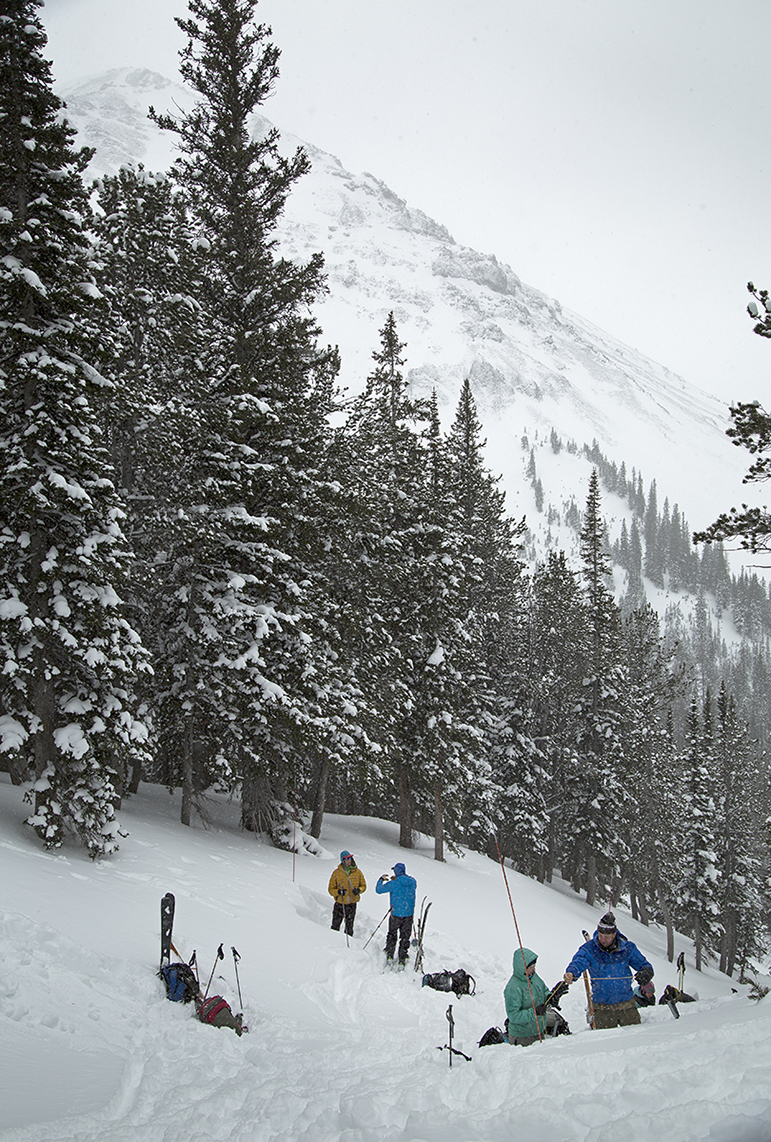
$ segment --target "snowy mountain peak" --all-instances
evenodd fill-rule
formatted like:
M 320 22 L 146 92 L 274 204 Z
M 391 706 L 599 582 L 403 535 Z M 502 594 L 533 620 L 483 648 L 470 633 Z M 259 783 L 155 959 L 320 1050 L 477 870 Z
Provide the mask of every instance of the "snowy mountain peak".
M 638 468 L 684 507 L 697 525 L 707 524 L 728 489 L 740 487 L 744 460 L 725 438 L 727 411 L 721 403 L 523 282 L 508 264 L 458 243 L 443 225 L 409 204 L 374 174 L 349 172 L 339 159 L 282 131 L 282 148 L 303 145 L 312 161 L 312 171 L 293 190 L 279 231 L 284 254 L 302 261 L 317 250 L 325 255 L 330 291 L 317 310 L 325 339 L 342 349 L 342 382 L 353 391 L 360 388 L 371 367 L 371 353 L 388 312 L 393 310 L 406 347 L 408 378 L 417 391 L 436 389 L 445 422 L 452 416 L 461 381 L 470 378 L 488 438 L 488 464 L 501 473 L 510 502 L 516 500 L 522 481 L 519 442 L 524 431 L 557 434 L 580 445 L 596 440 L 608 457 Z M 166 170 L 173 159 L 173 137 L 159 131 L 146 115 L 151 104 L 161 111 L 190 107 L 194 94 L 163 76 L 143 69 L 118 69 L 88 80 L 62 93 L 83 141 L 95 146 L 94 173 L 113 172 L 127 162 L 142 162 L 150 170 Z M 258 134 L 272 127 L 268 119 L 256 115 L 254 129 Z

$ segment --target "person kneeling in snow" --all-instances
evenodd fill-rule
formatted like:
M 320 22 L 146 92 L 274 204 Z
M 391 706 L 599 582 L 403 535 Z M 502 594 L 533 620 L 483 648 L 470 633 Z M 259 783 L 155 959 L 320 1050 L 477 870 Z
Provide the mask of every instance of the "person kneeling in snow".
M 595 1030 L 639 1024 L 641 1020 L 631 986 L 632 970 L 648 969 L 646 982 L 650 983 L 654 969 L 633 942 L 628 940 L 617 930 L 615 916 L 611 911 L 602 917 L 592 938 L 581 945 L 566 969 L 564 980 L 569 984 L 584 971 L 588 971 L 591 979 Z
M 514 952 L 512 975 L 503 991 L 507 1015 L 506 1025 L 508 1041 L 511 1045 L 527 1046 L 545 1036 L 555 1034 L 560 1014 L 552 1008 L 547 1008 L 545 1004 L 549 991 L 543 980 L 535 973 L 537 954 L 526 948 L 519 948 Z
M 356 908 L 361 895 L 366 891 L 366 882 L 351 853 L 346 850 L 340 853 L 341 861 L 330 877 L 328 888 L 329 894 L 334 898 L 331 929 L 339 931 L 344 917 L 346 934 L 353 937 Z

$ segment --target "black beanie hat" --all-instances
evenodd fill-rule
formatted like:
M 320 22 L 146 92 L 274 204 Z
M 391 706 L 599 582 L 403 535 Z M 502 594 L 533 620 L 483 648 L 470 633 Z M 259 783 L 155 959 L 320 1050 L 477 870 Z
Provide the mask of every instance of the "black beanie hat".
M 605 934 L 613 933 L 617 931 L 615 916 L 610 910 L 601 918 L 598 924 L 598 932 Z

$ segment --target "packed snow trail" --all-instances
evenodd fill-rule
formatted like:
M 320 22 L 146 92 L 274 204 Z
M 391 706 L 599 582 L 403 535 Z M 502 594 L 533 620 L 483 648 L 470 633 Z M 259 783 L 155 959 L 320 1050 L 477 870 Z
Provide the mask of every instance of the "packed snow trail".
M 486 1027 L 503 1022 L 502 990 L 509 973 L 515 934 L 499 868 L 478 853 L 437 865 L 428 846 L 407 854 L 397 847 L 398 827 L 371 819 L 328 818 L 322 836 L 325 858 L 298 857 L 296 883 L 292 883 L 291 857 L 237 831 L 237 807 L 215 800 L 212 829 L 184 829 L 174 820 L 178 802 L 160 790 L 142 789 L 120 815 L 130 833 L 115 860 L 93 865 L 76 848 L 45 855 L 21 823 L 20 793 L 0 780 L 0 851 L 4 872 L 0 951 L 5 968 L 0 986 L 0 1136 L 3 1142 L 511 1142 L 615 1142 L 622 1136 L 633 1142 L 771 1142 L 771 1000 L 754 1003 L 717 973 L 687 976 L 702 999 L 682 1007 L 679 1022 L 662 1006 L 643 1010 L 641 1027 L 593 1033 L 586 1028 L 583 990 L 574 985 L 561 1006 L 574 1034 L 528 1048 L 475 1046 Z M 363 949 L 382 916 L 381 900 L 364 895 L 351 945 L 329 929 L 332 903 L 325 886 L 342 846 L 351 849 L 371 882 L 400 858 L 434 901 L 426 946 L 426 971 L 464 967 L 477 978 L 477 995 L 461 998 L 423 988 L 416 972 L 383 973 L 382 931 Z M 241 986 L 250 1033 L 242 1037 L 195 1022 L 190 1007 L 168 1003 L 157 975 L 160 897 L 169 889 L 177 896 L 174 943 L 185 957 L 196 947 L 202 976 L 207 980 L 218 944 L 239 947 Z M 557 891 L 508 873 L 521 929 L 540 954 L 539 973 L 554 984 L 595 914 L 563 886 Z M 662 958 L 663 932 L 623 922 L 654 963 L 658 994 L 677 971 Z M 232 958 L 218 965 L 212 987 L 238 1008 Z M 471 1063 L 436 1049 L 448 1043 L 447 1006 L 453 1003 L 456 1047 L 472 1057 Z

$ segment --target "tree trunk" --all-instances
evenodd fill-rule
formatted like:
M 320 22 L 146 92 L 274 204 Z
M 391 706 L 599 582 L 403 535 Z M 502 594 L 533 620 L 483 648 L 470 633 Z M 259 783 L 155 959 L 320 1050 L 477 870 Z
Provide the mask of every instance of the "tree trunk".
M 441 787 L 437 781 L 434 791 L 434 803 L 435 807 L 434 820 L 434 860 L 444 862 L 443 847 L 443 804 Z
M 142 766 L 139 758 L 135 757 L 132 764 L 131 775 L 128 788 L 128 792 L 135 795 L 138 791 L 142 775 Z
M 586 867 L 586 903 L 591 906 L 595 906 L 596 896 L 596 855 L 594 849 L 590 846 L 587 854 Z
M 670 963 L 674 962 L 675 955 L 674 928 L 671 912 L 666 898 L 660 882 L 656 882 L 656 894 L 658 901 L 660 910 L 664 919 L 667 936 L 667 958 Z
M 329 777 L 331 768 L 329 756 L 325 754 L 320 763 L 314 793 L 312 819 L 309 832 L 316 840 L 320 838 L 323 821 Z
M 402 763 L 399 767 L 398 775 L 399 797 L 399 819 L 400 831 L 399 842 L 400 846 L 410 849 L 413 847 L 412 833 L 413 829 L 413 803 L 407 767 Z
M 186 826 L 190 826 L 191 820 L 193 789 L 193 720 L 189 718 L 185 727 L 182 744 L 182 782 L 181 823 Z

